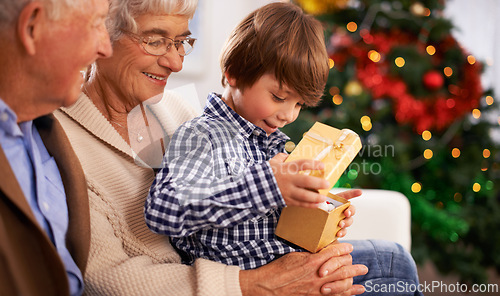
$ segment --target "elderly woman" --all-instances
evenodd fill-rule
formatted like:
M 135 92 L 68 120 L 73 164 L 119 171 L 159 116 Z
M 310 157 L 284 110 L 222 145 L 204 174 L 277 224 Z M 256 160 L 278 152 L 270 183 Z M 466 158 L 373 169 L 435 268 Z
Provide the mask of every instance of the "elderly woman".
M 347 295 L 358 294 L 364 291 L 363 286 L 353 285 L 353 277 L 367 273 L 365 265 L 352 265 L 352 244 L 335 244 L 316 254 L 302 253 L 291 253 L 258 269 L 242 271 L 238 268 L 200 259 L 191 266 L 182 265 L 179 256 L 164 236 L 153 234 L 146 226 L 143 215 L 143 206 L 155 173 L 151 167 L 137 165 L 131 147 L 145 139 L 134 126 L 126 124 L 129 112 L 150 98 L 162 93 L 170 74 L 181 70 L 184 57 L 193 47 L 194 39 L 190 38 L 188 23 L 196 8 L 197 0 L 110 0 L 109 29 L 114 52 L 111 58 L 97 61 L 89 73 L 80 98 L 74 106 L 56 111 L 56 116 L 63 126 L 82 165 L 87 179 L 91 216 L 91 248 L 85 278 L 85 294 L 108 295 L 269 295 L 316 295 L 322 294 Z M 375 251 L 374 243 L 353 246 L 362 257 L 377 267 L 375 277 L 395 277 L 390 262 L 400 262 L 407 266 L 404 272 L 413 283 L 417 281 L 414 264 L 410 257 L 392 244 L 386 246 L 376 245 L 392 254 L 385 257 Z M 174 97 L 169 100 L 167 119 L 162 128 L 170 134 L 181 123 L 197 115 L 184 102 Z M 357 190 L 345 196 L 360 195 Z M 352 224 L 352 219 L 346 219 L 345 226 Z M 366 276 L 360 280 L 373 279 Z M 134 136 L 130 138 L 128 128 Z

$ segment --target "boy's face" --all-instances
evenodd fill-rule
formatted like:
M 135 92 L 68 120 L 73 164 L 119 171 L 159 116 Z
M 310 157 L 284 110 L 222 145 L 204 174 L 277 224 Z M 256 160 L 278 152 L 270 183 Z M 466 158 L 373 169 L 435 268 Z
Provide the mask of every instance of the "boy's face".
M 304 103 L 304 101 L 295 90 L 285 85 L 280 86 L 274 75 L 270 74 L 265 74 L 258 79 L 252 86 L 245 88 L 243 92 L 235 88 L 232 94 L 232 101 L 234 105 L 234 111 L 257 126 L 262 128 L 269 135 L 285 125 L 295 121 Z

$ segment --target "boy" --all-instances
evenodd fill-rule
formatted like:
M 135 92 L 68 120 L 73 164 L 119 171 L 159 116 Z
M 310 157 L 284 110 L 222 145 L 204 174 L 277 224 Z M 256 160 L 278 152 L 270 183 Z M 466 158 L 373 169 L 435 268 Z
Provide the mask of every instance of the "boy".
M 296 120 L 302 107 L 316 105 L 322 96 L 329 70 L 322 25 L 312 17 L 304 14 L 301 9 L 291 3 L 272 3 L 254 11 L 235 28 L 227 42 L 221 57 L 222 81 L 225 90 L 222 96 L 211 92 L 203 115 L 181 126 L 173 136 L 163 162 L 164 167 L 158 174 L 152 186 L 145 208 L 146 221 L 149 228 L 158 233 L 168 235 L 187 263 L 191 263 L 199 257 L 239 266 L 243 269 L 256 268 L 286 253 L 301 250 L 276 237 L 274 231 L 282 208 L 286 205 L 315 207 L 326 199 L 313 190 L 329 187 L 328 181 L 317 179 L 312 191 L 304 188 L 292 189 L 283 170 L 293 168 L 289 165 L 278 165 L 279 160 L 271 159 L 283 151 L 288 137 L 277 129 Z M 301 170 L 320 168 L 302 167 Z

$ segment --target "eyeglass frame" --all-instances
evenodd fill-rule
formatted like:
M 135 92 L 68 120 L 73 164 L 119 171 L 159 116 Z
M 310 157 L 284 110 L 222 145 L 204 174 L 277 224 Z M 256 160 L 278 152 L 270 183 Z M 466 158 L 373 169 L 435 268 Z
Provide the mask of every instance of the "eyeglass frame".
M 165 53 L 161 54 L 155 54 L 150 52 L 146 49 L 145 45 L 147 45 L 150 43 L 145 39 L 150 38 L 154 36 L 144 36 L 130 32 L 131 31 L 121 30 L 123 33 L 134 39 L 135 39 L 140 42 L 141 46 L 147 54 L 155 56 L 161 56 L 166 54 L 172 47 L 173 44 L 178 54 L 183 57 L 189 55 L 192 51 L 194 49 L 194 45 L 197 39 L 187 36 L 182 40 L 176 40 L 169 37 L 163 36 L 159 37 L 167 39 L 171 41 L 166 47 Z M 182 44 L 182 43 L 186 41 L 194 41 L 191 45 L 191 50 L 185 54 L 181 54 L 178 49 Z M 176 44 L 180 44 L 178 48 Z

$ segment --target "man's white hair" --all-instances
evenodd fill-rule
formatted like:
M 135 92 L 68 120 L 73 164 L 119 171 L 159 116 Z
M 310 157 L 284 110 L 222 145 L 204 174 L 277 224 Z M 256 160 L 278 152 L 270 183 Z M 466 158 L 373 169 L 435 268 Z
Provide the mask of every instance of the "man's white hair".
M 0 25 L 4 25 L 9 24 L 16 20 L 20 13 L 23 8 L 28 4 L 35 0 L 0 0 Z M 64 9 L 69 8 L 79 8 L 79 6 L 87 0 L 38 0 L 46 4 L 45 5 L 47 14 L 50 19 L 57 19 L 61 17 L 64 13 Z

